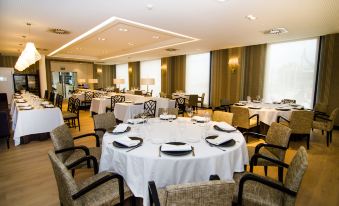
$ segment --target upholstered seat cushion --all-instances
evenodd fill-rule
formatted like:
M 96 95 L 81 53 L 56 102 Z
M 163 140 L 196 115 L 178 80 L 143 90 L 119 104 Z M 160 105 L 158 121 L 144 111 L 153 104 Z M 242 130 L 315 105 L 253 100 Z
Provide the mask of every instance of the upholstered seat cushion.
M 117 179 L 113 179 L 97 187 L 79 198 L 81 202 L 85 205 L 89 205 L 93 206 L 100 205 L 115 205 L 119 203 L 119 190 L 118 181 Z M 89 178 L 82 182 L 78 185 L 79 189 L 80 190 L 85 187 L 103 177 L 110 174 L 109 172 L 102 172 Z M 125 199 L 131 196 L 132 196 L 132 194 L 130 190 L 126 184 L 124 182 L 124 197 Z
M 268 157 L 272 159 L 279 160 L 279 158 L 277 157 L 264 147 L 261 147 L 261 149 L 259 151 L 260 154 L 264 156 Z M 270 165 L 276 165 L 269 161 L 265 160 L 261 158 L 259 158 L 257 162 L 258 167 L 259 166 Z M 251 159 L 255 152 L 255 147 L 248 147 L 249 160 L 250 159 Z
M 158 196 L 160 204 L 160 205 L 164 205 L 164 206 L 166 205 L 167 193 L 165 189 L 158 189 L 157 192 L 158 192 Z
M 76 149 L 65 161 L 64 164 L 67 166 L 84 156 L 85 156 L 85 152 L 84 151 L 80 149 Z M 88 148 L 90 153 L 90 155 L 95 156 L 98 162 L 99 163 L 101 155 L 101 148 L 99 147 L 91 147 L 93 148 Z M 86 164 L 86 162 L 85 162 L 77 167 L 78 168 L 80 168 L 85 166 Z
M 328 131 L 327 128 L 328 130 L 327 125 L 329 125 L 325 122 L 317 121 L 313 121 L 313 125 L 312 128 L 315 129 L 323 130 Z
M 254 118 L 251 118 L 250 121 L 250 126 L 249 124 L 250 128 L 257 126 L 257 120 L 254 116 Z
M 258 205 L 265 206 L 284 205 L 282 204 L 283 198 L 283 194 L 277 190 L 260 183 L 249 180 L 245 182 L 242 197 L 242 204 L 245 205 Z M 238 197 L 239 183 L 242 176 L 246 174 L 250 174 L 247 172 L 243 172 L 245 173 L 234 173 L 234 177 L 233 178 L 236 184 L 236 186 L 234 190 L 233 201 L 236 202 L 238 201 Z M 267 177 L 264 178 L 268 179 L 272 181 L 281 185 L 283 184 L 273 179 L 271 179 Z
M 63 118 L 65 119 L 72 118 L 76 118 L 77 116 L 77 114 L 70 112 L 66 111 L 68 112 L 62 112 Z

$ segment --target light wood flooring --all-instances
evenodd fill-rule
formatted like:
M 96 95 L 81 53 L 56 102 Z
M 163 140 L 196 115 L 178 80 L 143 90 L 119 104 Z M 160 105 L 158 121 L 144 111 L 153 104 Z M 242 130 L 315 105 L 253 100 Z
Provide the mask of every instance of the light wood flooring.
M 15 147 L 12 144 L 9 150 L 5 147 L 5 141 L 0 141 L 0 206 L 13 205 L 51 205 L 55 206 L 59 204 L 57 187 L 51 165 L 47 155 L 48 150 L 52 150 L 52 144 L 50 139 L 41 142 L 37 141 Z M 308 150 L 309 166 L 303 180 L 297 199 L 296 205 L 339 205 L 339 131 L 333 131 L 333 141 L 330 147 L 326 147 L 326 139 L 318 130 L 312 133 L 310 150 Z M 81 132 L 76 129 L 71 129 L 73 136 L 86 133 L 93 132 L 93 121 L 88 111 L 81 111 Z M 295 141 L 291 143 L 286 156 L 286 163 L 290 162 L 297 149 L 301 145 L 305 145 L 305 141 Z M 76 172 L 76 179 L 80 180 L 89 176 L 92 173 L 86 169 Z M 94 142 L 90 139 L 78 140 L 76 144 L 84 144 L 90 146 L 94 146 Z M 277 171 L 273 168 L 269 168 L 268 175 L 274 178 L 277 178 Z M 254 172 L 259 174 L 263 174 L 263 168 L 257 167 Z M 250 144 L 254 144 L 255 139 L 251 139 Z

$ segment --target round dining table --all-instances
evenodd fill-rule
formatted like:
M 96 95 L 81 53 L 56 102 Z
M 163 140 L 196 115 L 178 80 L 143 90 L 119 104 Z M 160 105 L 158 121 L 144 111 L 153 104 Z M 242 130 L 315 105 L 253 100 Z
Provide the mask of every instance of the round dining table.
M 208 181 L 210 175 L 217 174 L 221 179 L 233 181 L 233 172 L 244 172 L 244 165 L 249 163 L 247 146 L 243 135 L 237 130 L 230 132 L 219 131 L 213 128 L 216 122 L 202 123 L 197 123 L 188 118 L 181 118 L 171 121 L 152 118 L 147 123 L 139 124 L 129 125 L 130 129 L 127 133 L 116 134 L 105 132 L 102 144 L 102 153 L 100 161 L 99 171 L 108 171 L 115 172 L 122 175 L 125 181 L 135 196 L 143 198 L 143 205 L 149 205 L 148 186 L 148 181 L 154 181 L 158 188 L 162 188 L 169 185 Z M 166 154 L 161 151 L 161 145 L 171 142 L 179 142 L 187 144 L 192 147 L 192 151 L 185 155 L 179 156 L 174 156 Z M 127 137 L 139 137 L 143 139 L 142 145 L 133 149 L 127 148 L 119 148 L 114 146 L 113 142 L 118 139 Z M 212 135 L 222 136 L 233 139 L 233 145 L 226 147 L 217 146 L 209 144 L 204 138 Z

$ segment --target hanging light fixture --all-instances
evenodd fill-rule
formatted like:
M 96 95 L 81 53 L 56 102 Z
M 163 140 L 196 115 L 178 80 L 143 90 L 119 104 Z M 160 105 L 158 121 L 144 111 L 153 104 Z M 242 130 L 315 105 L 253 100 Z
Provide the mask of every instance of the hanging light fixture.
M 15 69 L 22 71 L 29 67 L 29 66 L 33 64 L 37 61 L 41 59 L 41 56 L 37 50 L 33 42 L 27 42 L 25 47 L 18 59 L 15 65 Z M 30 28 L 31 24 L 30 23 L 26 23 L 29 28 L 29 35 L 30 33 Z

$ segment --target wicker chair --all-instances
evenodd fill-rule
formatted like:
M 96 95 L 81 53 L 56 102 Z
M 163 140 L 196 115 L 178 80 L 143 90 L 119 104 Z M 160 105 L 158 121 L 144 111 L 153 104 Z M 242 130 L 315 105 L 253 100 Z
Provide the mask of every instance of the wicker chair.
M 69 166 L 83 157 L 87 155 L 91 155 L 98 159 L 99 161 L 101 154 L 101 150 L 100 145 L 99 138 L 96 134 L 92 133 L 81 135 L 73 138 L 70 132 L 68 127 L 64 124 L 56 128 L 50 132 L 51 139 L 55 150 L 55 152 L 62 162 L 67 166 Z M 75 146 L 74 141 L 74 140 L 90 136 L 95 137 L 96 143 L 96 147 L 89 148 L 85 146 Z M 89 162 L 86 167 L 90 167 Z M 79 167 L 83 167 L 85 165 L 79 165 Z M 73 175 L 74 174 L 74 170 L 72 170 Z
M 164 110 L 167 110 L 167 113 L 171 115 L 175 115 L 178 116 L 178 108 L 159 108 L 158 111 L 158 115 L 159 117 L 162 113 L 163 115 Z
M 287 126 L 292 129 L 292 135 L 297 136 L 295 135 L 301 136 L 305 136 L 306 134 L 307 140 L 307 149 L 309 149 L 310 134 L 312 127 L 313 120 L 314 114 L 312 111 L 292 111 L 291 115 L 290 120 L 288 120 L 282 116 L 278 116 L 277 121 L 277 122 Z
M 212 120 L 218 122 L 225 122 L 231 125 L 232 125 L 233 121 L 233 113 L 226 112 L 220 111 L 214 111 L 212 116 Z
M 204 104 L 203 106 L 205 96 L 205 92 L 204 94 L 203 92 L 201 98 L 199 95 L 198 97 L 197 104 L 200 104 L 200 107 L 203 108 Z
M 98 164 L 96 160 L 93 156 L 85 156 L 77 162 L 70 166 L 65 166 L 60 160 L 54 153 L 53 151 L 49 151 L 48 155 L 51 161 L 56 181 L 58 188 L 59 195 L 60 205 L 74 206 L 97 205 L 124 205 L 124 200 L 132 196 L 130 189 L 124 183 L 123 177 L 117 174 L 108 172 L 104 172 L 98 173 Z M 87 161 L 91 161 L 94 166 L 94 175 L 85 180 L 76 182 L 70 173 L 68 169 L 72 167 Z
M 225 206 L 232 205 L 232 194 L 234 190 L 234 183 L 223 181 L 218 180 L 220 178 L 211 176 L 210 179 L 211 181 L 199 183 L 190 183 L 178 185 L 171 185 L 157 191 L 154 181 L 150 181 L 148 186 L 151 205 L 160 206 L 170 206 L 174 205 L 179 206 L 208 206 L 212 205 Z M 216 180 L 213 180 L 214 177 Z
M 288 168 L 284 183 L 271 179 L 267 177 L 263 177 L 255 174 L 246 172 L 242 173 L 234 173 L 234 179 L 236 183 L 236 188 L 234 192 L 233 200 L 235 204 L 240 205 L 271 205 L 282 205 L 286 206 L 295 205 L 296 197 L 298 192 L 305 172 L 308 166 L 308 162 L 307 153 L 304 147 L 300 147 L 289 165 L 279 161 L 266 158 L 265 159 L 273 162 L 278 165 L 282 167 Z
M 231 111 L 234 115 L 233 116 L 233 125 L 243 129 L 247 131 L 251 129 L 251 128 L 258 127 L 259 123 L 259 115 L 257 114 L 250 116 L 249 113 L 249 109 L 244 107 L 236 106 L 231 106 Z
M 267 175 L 267 166 L 276 166 L 271 162 L 266 160 L 258 157 L 264 156 L 279 161 L 284 162 L 286 150 L 287 150 L 290 136 L 292 131 L 291 129 L 279 123 L 273 122 L 270 127 L 266 135 L 255 133 L 249 132 L 245 135 L 250 134 L 256 137 L 265 138 L 266 141 L 257 145 L 256 147 L 252 147 L 248 146 L 248 151 L 250 162 L 250 171 L 253 172 L 253 166 L 264 166 L 265 172 L 266 177 Z M 279 181 L 283 182 L 283 167 L 278 167 L 278 171 Z
M 328 117 L 330 118 L 325 117 L 322 115 L 316 115 L 315 117 L 315 121 L 313 121 L 312 129 L 318 129 L 324 131 L 326 131 L 327 147 L 332 141 L 332 133 L 334 125 L 334 120 L 335 122 L 339 109 L 339 108 L 335 108 L 331 113 L 332 114 Z
M 100 145 L 101 144 L 103 136 L 106 131 L 112 129 L 115 125 L 116 127 L 116 119 L 113 112 L 108 112 L 106 113 L 95 115 L 93 117 L 94 125 L 94 129 L 95 133 L 99 136 L 100 141 Z

